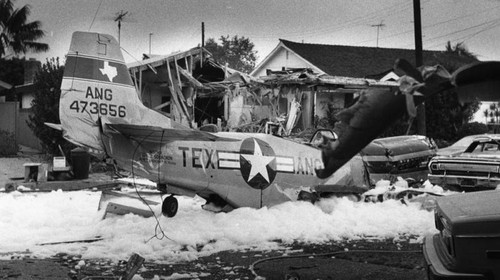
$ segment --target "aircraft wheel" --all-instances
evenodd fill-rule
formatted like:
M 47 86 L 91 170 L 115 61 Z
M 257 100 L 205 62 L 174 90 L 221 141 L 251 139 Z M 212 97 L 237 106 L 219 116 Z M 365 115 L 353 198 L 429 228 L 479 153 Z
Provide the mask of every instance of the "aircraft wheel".
M 170 196 L 166 198 L 165 198 L 162 204 L 162 214 L 167 217 L 173 217 L 176 215 L 178 208 L 178 201 L 174 196 Z

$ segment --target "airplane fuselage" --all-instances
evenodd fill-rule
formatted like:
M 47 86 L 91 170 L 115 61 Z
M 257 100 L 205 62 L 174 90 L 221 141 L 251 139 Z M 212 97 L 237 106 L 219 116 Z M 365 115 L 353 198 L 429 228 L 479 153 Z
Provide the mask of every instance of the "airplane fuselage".
M 233 207 L 256 207 L 271 206 L 285 201 L 296 200 L 300 190 L 320 184 L 325 180 L 318 179 L 314 170 L 324 168 L 320 150 L 312 147 L 267 134 L 237 133 L 221 132 L 214 135 L 234 139 L 234 141 L 167 141 L 161 144 L 150 142 L 146 139 L 140 143 L 123 136 L 119 133 L 111 133 L 107 132 L 105 137 L 108 154 L 116 160 L 119 166 L 139 176 L 144 177 L 160 184 L 166 184 L 168 193 L 183 195 L 198 195 L 205 198 L 215 193 Z

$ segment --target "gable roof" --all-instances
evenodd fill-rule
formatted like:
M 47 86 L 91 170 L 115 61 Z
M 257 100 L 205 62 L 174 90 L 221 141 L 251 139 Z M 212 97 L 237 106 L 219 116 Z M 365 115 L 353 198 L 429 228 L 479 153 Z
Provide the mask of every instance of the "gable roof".
M 329 75 L 362 78 L 377 75 L 385 72 L 389 69 L 392 69 L 396 59 L 401 58 L 406 59 L 415 66 L 415 52 L 411 49 L 406 49 L 384 48 L 368 47 L 333 45 L 301 43 L 280 39 L 280 44 L 292 51 Z M 423 55 L 424 65 L 434 65 L 451 56 L 460 63 L 465 64 L 473 62 L 473 58 L 454 56 L 442 51 L 423 51 Z

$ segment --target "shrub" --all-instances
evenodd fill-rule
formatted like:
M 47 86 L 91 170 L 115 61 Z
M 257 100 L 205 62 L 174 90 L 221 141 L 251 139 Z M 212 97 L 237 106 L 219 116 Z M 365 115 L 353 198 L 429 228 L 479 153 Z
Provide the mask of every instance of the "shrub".
M 74 146 L 63 138 L 61 132 L 44 125 L 45 122 L 52 123 L 60 123 L 59 114 L 59 101 L 61 90 L 60 90 L 64 69 L 59 63 L 59 59 L 52 58 L 46 62 L 36 74 L 34 79 L 34 83 L 36 90 L 34 99 L 32 102 L 32 114 L 27 122 L 29 126 L 37 137 L 41 142 L 43 151 L 53 155 L 60 155 L 59 147 L 61 147 L 66 155 L 69 155 L 70 151 Z
M 488 132 L 488 128 L 486 124 L 481 123 L 477 122 L 472 122 L 470 123 L 464 124 L 460 129 L 457 134 L 457 139 L 470 135 L 481 134 L 487 133 Z
M 4 130 L 0 130 L 0 156 L 7 156 L 16 155 L 19 150 L 19 146 L 17 145 L 15 136 L 14 134 Z

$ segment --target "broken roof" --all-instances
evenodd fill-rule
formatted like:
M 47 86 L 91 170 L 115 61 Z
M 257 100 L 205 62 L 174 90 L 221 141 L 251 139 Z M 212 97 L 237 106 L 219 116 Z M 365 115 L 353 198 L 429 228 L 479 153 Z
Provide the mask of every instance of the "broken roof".
M 203 50 L 204 54 L 212 55 L 205 49 L 200 47 L 196 47 L 186 51 L 173 53 L 168 55 L 155 55 L 150 57 L 143 60 L 130 63 L 127 63 L 127 67 L 131 70 L 138 70 L 136 71 L 144 70 L 151 67 L 155 67 L 163 65 L 166 62 L 170 62 L 170 61 L 183 59 L 186 57 L 193 56 L 195 57 L 200 55 Z
M 312 85 L 341 85 L 356 88 L 363 88 L 371 86 L 393 87 L 397 87 L 399 83 L 392 81 L 380 81 L 373 79 L 338 76 L 333 76 L 329 75 L 312 73 L 309 69 L 305 69 L 302 71 L 296 71 L 292 73 L 272 73 L 268 76 L 260 77 L 263 83 L 269 85 L 295 84 Z

